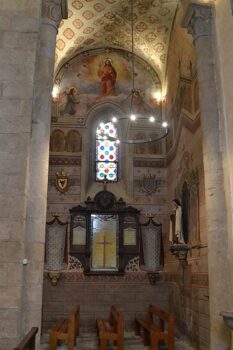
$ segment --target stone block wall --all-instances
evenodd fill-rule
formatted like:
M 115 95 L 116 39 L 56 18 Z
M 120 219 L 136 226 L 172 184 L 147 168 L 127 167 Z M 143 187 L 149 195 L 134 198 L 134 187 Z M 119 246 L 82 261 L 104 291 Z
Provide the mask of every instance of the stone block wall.
M 42 332 L 46 333 L 53 323 L 58 319 L 67 315 L 72 312 L 77 304 L 80 304 L 81 331 L 95 331 L 95 321 L 97 317 L 107 317 L 109 313 L 109 308 L 111 304 L 115 304 L 123 312 L 125 320 L 125 326 L 126 330 L 133 330 L 135 316 L 143 316 L 149 303 L 159 306 L 168 311 L 168 289 L 161 282 L 157 285 L 151 285 L 145 273 L 138 273 L 126 274 L 125 277 L 92 277 L 84 277 L 82 273 L 62 273 L 57 286 L 52 286 L 48 278 L 46 272 L 44 278 L 43 311 Z
M 0 216 L 0 333 L 0 348 L 6 350 L 14 347 L 21 333 L 22 321 L 22 292 L 24 268 L 22 264 L 24 256 L 24 243 L 27 197 L 28 161 L 30 147 L 33 89 L 40 21 L 41 9 L 41 0 L 37 0 L 29 2 L 25 0 L 1 0 L 0 17 L 0 124 L 0 205 L 1 209 Z
M 186 334 L 192 341 L 194 346 L 198 349 L 209 349 L 209 333 L 210 329 L 209 320 L 209 304 L 207 248 L 205 197 L 202 141 L 201 120 L 198 93 L 198 83 L 196 75 L 196 59 L 192 38 L 182 26 L 183 12 L 179 7 L 177 14 L 171 38 L 168 56 L 167 83 L 168 88 L 165 109 L 165 113 L 171 127 L 171 133 L 167 145 L 167 219 L 165 227 L 166 236 L 165 241 L 165 258 L 164 277 L 169 286 L 169 306 L 175 313 L 176 325 L 182 334 Z M 190 201 L 189 215 L 193 219 L 189 221 L 189 236 L 188 243 L 190 248 L 187 259 L 187 264 L 181 263 L 173 256 L 169 250 L 171 244 L 168 240 L 169 220 L 173 209 L 172 201 L 175 197 L 181 200 L 183 182 L 187 182 L 190 189 L 195 182 L 196 194 Z M 194 219 L 192 215 L 195 210 L 194 197 L 198 204 L 198 214 Z
M 167 286 L 169 290 L 168 304 L 170 310 L 174 312 L 176 328 L 178 337 L 185 334 L 189 338 L 196 349 L 205 350 L 209 349 L 210 338 L 209 331 L 210 333 L 209 314 L 209 299 L 208 278 L 207 274 L 197 274 L 191 273 L 190 269 L 183 275 L 182 271 L 175 273 L 165 273 L 164 279 L 167 281 Z

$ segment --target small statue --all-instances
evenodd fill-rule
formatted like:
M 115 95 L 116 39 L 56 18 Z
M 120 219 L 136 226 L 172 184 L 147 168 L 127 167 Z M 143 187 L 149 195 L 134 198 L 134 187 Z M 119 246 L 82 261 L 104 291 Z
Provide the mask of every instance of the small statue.
M 183 233 L 182 222 L 182 208 L 179 199 L 174 199 L 173 202 L 172 200 L 174 208 L 172 213 L 170 216 L 170 224 L 169 237 L 169 241 L 173 243 L 174 244 L 185 244 Z

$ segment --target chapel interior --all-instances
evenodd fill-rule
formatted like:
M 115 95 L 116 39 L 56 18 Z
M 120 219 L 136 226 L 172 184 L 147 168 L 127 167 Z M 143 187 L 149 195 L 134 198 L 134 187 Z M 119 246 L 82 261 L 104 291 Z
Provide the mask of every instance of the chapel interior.
M 37 327 L 35 350 L 49 349 L 49 331 L 59 319 L 66 318 L 80 305 L 80 328 L 75 349 L 98 349 L 100 345 L 82 347 L 82 336 L 96 338 L 96 320 L 108 317 L 110 306 L 115 305 L 124 316 L 124 333 L 133 339 L 133 344 L 125 342 L 125 349 L 148 349 L 135 334 L 135 318 L 143 318 L 150 303 L 174 317 L 174 333 L 175 349 L 220 350 L 233 349 L 233 225 L 233 158 L 232 154 L 233 140 L 233 70 L 232 66 L 233 48 L 233 4 L 232 0 L 26 0 L 2 0 L 0 8 L 0 201 L 0 350 L 13 350 L 33 327 Z

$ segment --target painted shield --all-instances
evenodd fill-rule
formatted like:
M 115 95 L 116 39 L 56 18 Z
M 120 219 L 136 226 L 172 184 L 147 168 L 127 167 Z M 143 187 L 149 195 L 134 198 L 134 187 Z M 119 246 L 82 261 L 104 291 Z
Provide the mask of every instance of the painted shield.
M 149 175 L 144 175 L 144 176 L 141 182 L 141 188 L 142 192 L 144 192 L 149 195 L 156 191 L 157 187 L 157 183 L 156 176 L 151 174 L 147 174 Z
M 56 187 L 58 191 L 62 193 L 67 192 L 69 187 L 69 183 L 68 174 L 63 171 L 59 172 L 61 173 L 56 173 Z

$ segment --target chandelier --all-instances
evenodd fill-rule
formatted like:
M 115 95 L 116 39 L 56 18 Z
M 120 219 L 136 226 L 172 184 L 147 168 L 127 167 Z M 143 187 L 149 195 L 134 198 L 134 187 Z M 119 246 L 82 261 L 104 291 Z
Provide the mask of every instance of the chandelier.
M 136 106 L 139 99 L 141 104 L 147 105 L 140 93 L 140 91 L 135 88 L 135 64 L 134 41 L 134 8 L 133 6 L 134 0 L 131 0 L 131 11 L 130 15 L 131 27 L 131 44 L 132 60 L 131 65 L 132 69 L 131 78 L 131 90 L 125 101 L 129 104 L 129 113 L 126 115 L 121 115 L 113 116 L 109 121 L 115 124 L 122 124 L 122 130 L 125 130 L 124 134 L 120 139 L 105 133 L 103 126 L 103 122 L 101 122 L 98 132 L 99 134 L 98 139 L 107 139 L 111 141 L 115 141 L 116 143 L 135 144 L 142 144 L 146 143 L 157 142 L 161 140 L 167 136 L 169 131 L 168 123 L 165 121 L 161 121 L 160 116 L 159 117 L 150 113 L 143 113 L 135 112 Z M 136 129 L 140 130 L 141 129 L 145 128 L 156 133 L 154 137 L 146 137 L 136 138 L 132 135 L 132 131 Z M 161 104 L 163 99 L 160 99 Z

